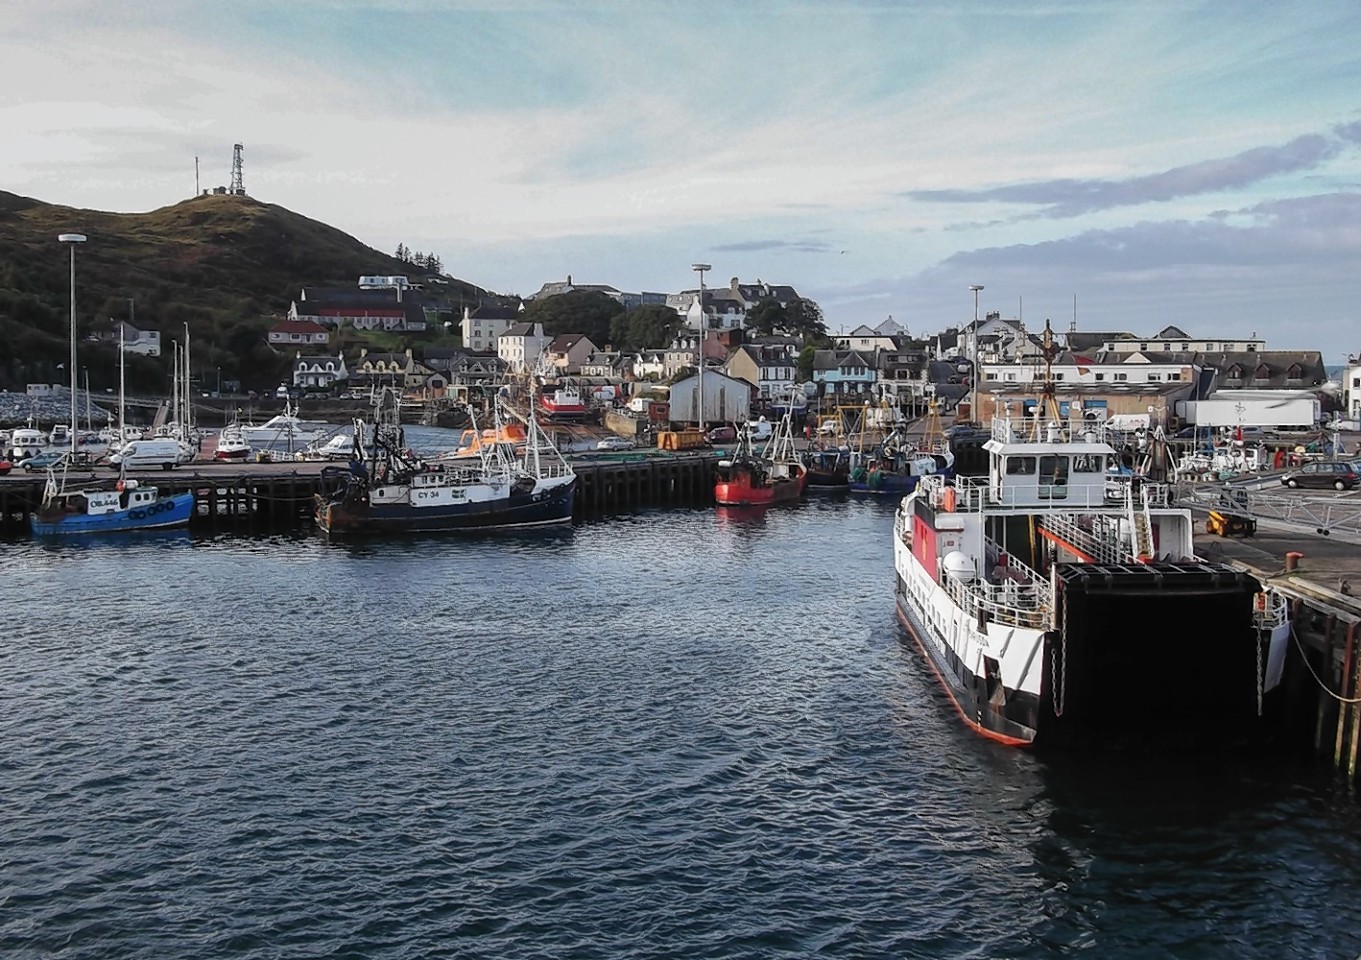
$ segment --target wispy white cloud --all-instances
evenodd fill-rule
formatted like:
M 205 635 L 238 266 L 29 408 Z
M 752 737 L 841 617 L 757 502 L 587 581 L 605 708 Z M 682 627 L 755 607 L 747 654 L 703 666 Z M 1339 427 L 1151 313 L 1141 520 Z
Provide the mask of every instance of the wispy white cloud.
M 391 249 L 397 240 L 440 252 L 474 284 L 523 292 L 567 271 L 624 287 L 668 289 L 693 258 L 712 258 L 720 274 L 758 275 L 822 293 L 854 321 L 934 302 L 953 310 L 954 291 L 934 301 L 925 285 L 958 282 L 960 271 L 1016 271 L 995 251 L 1036 251 L 1028 282 L 1072 286 L 1079 269 L 1124 276 L 1102 253 L 1156 235 L 1185 257 L 1213 246 L 1253 264 L 1240 230 L 1307 250 L 1309 232 L 1267 202 L 1289 203 L 1347 181 L 1361 130 L 1361 69 L 1353 49 L 1361 14 L 1348 8 L 1254 7 L 1250 13 L 1184 3 L 892 4 L 852 0 L 777 4 L 392 0 L 241 1 L 220 7 L 155 0 L 140 3 L 22 2 L 0 22 L 0 187 L 68 205 L 147 210 L 188 196 L 197 154 L 205 187 L 227 182 L 232 142 L 245 143 L 247 190 Z M 1169 284 L 1189 275 L 1150 265 Z M 1148 223 L 1151 201 L 1169 224 Z

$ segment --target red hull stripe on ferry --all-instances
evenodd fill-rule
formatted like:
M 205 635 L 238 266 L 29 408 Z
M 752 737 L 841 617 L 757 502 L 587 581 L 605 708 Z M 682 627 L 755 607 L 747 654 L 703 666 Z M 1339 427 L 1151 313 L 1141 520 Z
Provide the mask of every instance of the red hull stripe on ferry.
M 1032 742 L 1010 736 L 988 729 L 968 716 L 956 697 L 950 685 L 941 674 L 933 658 L 927 650 L 922 639 L 895 602 L 895 608 L 898 618 L 911 636 L 962 720 L 978 734 L 1007 746 L 1018 747 L 1032 747 Z

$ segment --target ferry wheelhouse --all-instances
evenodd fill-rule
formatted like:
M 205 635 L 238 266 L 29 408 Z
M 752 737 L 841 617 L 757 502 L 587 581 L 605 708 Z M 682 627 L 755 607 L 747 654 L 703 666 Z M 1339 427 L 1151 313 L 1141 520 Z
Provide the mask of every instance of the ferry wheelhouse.
M 1171 487 L 1139 478 L 1113 483 L 1106 475 L 1118 452 L 1102 439 L 1100 420 L 1061 420 L 1051 396 L 1052 419 L 1014 420 L 1005 415 L 992 423 L 987 477 L 926 476 L 901 503 L 893 526 L 897 615 L 926 657 L 962 719 L 977 732 L 1010 745 L 1104 741 L 1222 740 L 1254 733 L 1265 696 L 1280 682 L 1289 627 L 1284 599 L 1266 592 L 1252 576 L 1195 555 L 1191 511 L 1175 505 Z

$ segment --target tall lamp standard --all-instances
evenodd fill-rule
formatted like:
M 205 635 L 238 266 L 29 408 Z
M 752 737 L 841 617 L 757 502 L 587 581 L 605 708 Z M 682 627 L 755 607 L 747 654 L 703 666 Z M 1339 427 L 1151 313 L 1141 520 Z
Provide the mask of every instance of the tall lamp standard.
M 978 328 L 979 292 L 984 289 L 984 285 L 974 284 L 969 286 L 974 295 L 974 321 L 970 339 L 972 356 L 971 377 L 971 389 L 970 416 L 976 423 L 983 423 L 977 412 L 976 407 L 978 400 L 977 388 L 979 379 L 978 358 Z
M 700 289 L 699 298 L 700 315 L 699 320 L 698 363 L 697 370 L 698 374 L 697 387 L 697 417 L 698 425 L 702 439 L 704 435 L 704 409 L 703 404 L 704 364 L 704 349 L 706 334 L 705 291 L 704 276 L 705 272 L 711 270 L 712 266 L 706 263 L 694 263 L 691 268 L 699 274 Z
M 70 245 L 70 353 L 69 362 L 70 384 L 70 451 L 73 460 L 77 450 L 77 415 L 76 392 L 77 383 L 76 364 L 77 360 L 76 347 L 75 259 L 75 250 L 77 245 L 88 240 L 85 235 L 77 233 L 65 233 L 58 236 L 58 241 Z

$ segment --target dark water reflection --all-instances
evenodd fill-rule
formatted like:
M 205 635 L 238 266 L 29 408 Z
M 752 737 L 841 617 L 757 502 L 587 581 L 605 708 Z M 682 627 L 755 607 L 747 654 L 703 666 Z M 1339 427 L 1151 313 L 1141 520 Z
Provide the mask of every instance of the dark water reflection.
M 786 957 L 1037 957 L 1087 951 L 1101 957 L 1354 957 L 1361 949 L 1361 841 L 1353 799 L 1326 776 L 1270 758 L 1052 760 L 1002 749 L 962 731 L 914 650 L 893 625 L 888 503 L 842 499 L 760 511 L 651 513 L 538 534 L 331 544 L 309 532 L 260 538 L 178 536 L 74 545 L 7 544 L 2 597 L 16 617 L 0 657 L 0 953 L 17 956 Z

